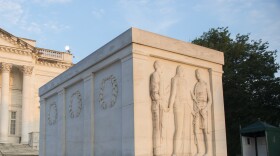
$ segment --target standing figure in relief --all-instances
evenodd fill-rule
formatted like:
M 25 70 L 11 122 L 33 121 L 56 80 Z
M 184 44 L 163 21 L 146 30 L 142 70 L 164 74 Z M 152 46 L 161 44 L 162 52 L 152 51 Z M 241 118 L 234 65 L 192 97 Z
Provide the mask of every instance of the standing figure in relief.
M 185 123 L 185 108 L 187 105 L 187 95 L 186 97 L 187 89 L 187 82 L 185 78 L 184 77 L 184 72 L 182 67 L 178 66 L 176 70 L 176 75 L 172 78 L 171 87 L 171 94 L 169 99 L 168 110 L 167 108 L 168 112 L 173 105 L 174 116 L 175 130 L 173 141 L 173 155 L 171 156 L 181 155 L 183 154 L 184 148 L 184 143 L 183 145 L 184 137 L 185 133 L 184 132 Z
M 199 147 L 197 135 L 199 130 L 201 130 L 203 135 L 205 150 L 204 156 L 207 156 L 208 150 L 208 141 L 207 134 L 206 130 L 208 125 L 207 124 L 207 107 L 211 105 L 212 104 L 212 100 L 209 88 L 208 89 L 207 83 L 202 80 L 200 76 L 200 71 L 198 68 L 195 72 L 197 81 L 198 81 L 195 85 L 194 89 L 194 93 L 191 92 L 191 95 L 194 102 L 193 113 L 193 125 L 195 144 L 197 148 L 197 152 L 196 155 L 198 155 L 200 151 L 199 152 Z
M 162 72 L 162 68 L 159 62 L 157 61 L 155 61 L 154 66 L 155 71 L 151 74 L 150 81 L 150 96 L 152 100 L 152 108 L 153 136 L 153 155 L 156 156 L 162 155 L 162 137 L 162 119 L 163 115 L 164 97 L 164 84 Z

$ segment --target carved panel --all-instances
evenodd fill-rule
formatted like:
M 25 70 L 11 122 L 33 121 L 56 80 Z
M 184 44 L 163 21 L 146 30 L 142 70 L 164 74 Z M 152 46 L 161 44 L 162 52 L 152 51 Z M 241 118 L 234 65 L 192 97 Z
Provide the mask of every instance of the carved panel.
M 110 76 L 103 79 L 101 83 L 101 86 L 99 94 L 99 102 L 101 106 L 103 109 L 107 109 L 109 107 L 113 107 L 115 104 L 117 100 L 118 92 L 118 85 L 116 77 L 112 75 L 110 75 Z M 110 100 L 104 99 L 104 92 L 106 83 L 109 83 L 112 88 L 111 91 L 111 96 Z
M 122 76 L 122 65 L 120 61 L 119 61 L 109 65 L 94 73 L 94 77 L 93 81 L 94 83 L 93 87 L 94 91 L 93 93 L 94 99 L 93 97 L 94 103 L 94 137 L 95 135 L 94 142 L 95 146 L 94 151 L 95 149 L 94 155 L 122 155 L 121 148 L 122 150 L 123 133 L 128 130 L 123 131 L 123 124 L 119 124 L 123 122 L 123 111 L 122 106 L 126 105 L 125 100 L 122 100 L 122 93 L 124 85 L 121 84 L 123 83 Z
M 82 110 L 82 99 L 80 91 L 75 91 L 77 92 L 74 92 L 71 96 L 69 108 L 70 117 L 73 118 L 79 117 L 80 114 Z
M 153 156 L 166 155 L 172 154 L 173 155 L 208 155 L 211 145 L 208 128 L 209 128 L 208 119 L 208 109 L 212 103 L 212 98 L 209 86 L 203 79 L 206 74 L 202 75 L 200 70 L 195 70 L 195 77 L 191 77 L 187 74 L 188 67 L 184 67 L 180 65 L 177 66 L 175 75 L 171 79 L 170 95 L 168 100 L 166 101 L 164 97 L 166 97 L 165 92 L 169 88 L 166 88 L 167 82 L 164 78 L 169 76 L 163 67 L 162 63 L 158 61 L 154 61 L 154 71 L 150 76 L 149 88 L 152 107 L 152 124 Z M 191 82 L 190 84 L 195 84 L 191 90 L 188 83 Z M 169 123 L 173 123 L 173 125 L 167 125 L 167 119 Z M 167 114 L 171 111 L 173 117 Z M 172 140 L 165 136 L 168 135 L 172 138 Z M 188 71 L 193 72 L 193 69 Z M 170 117 L 173 121 L 169 120 Z
M 57 112 L 58 114 L 57 110 L 57 106 L 55 102 L 51 104 L 50 104 L 49 108 L 48 117 L 47 116 L 48 120 L 48 124 L 50 125 L 54 125 L 56 123 L 57 117 Z

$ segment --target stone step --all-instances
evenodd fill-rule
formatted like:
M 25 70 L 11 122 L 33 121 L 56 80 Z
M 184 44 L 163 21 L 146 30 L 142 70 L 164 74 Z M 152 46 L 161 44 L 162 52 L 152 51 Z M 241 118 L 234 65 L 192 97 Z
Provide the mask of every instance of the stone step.
M 23 144 L 16 144 L 4 143 L 0 143 L 0 156 L 38 156 L 39 154 L 38 150 L 36 150 L 32 149 L 29 145 Z

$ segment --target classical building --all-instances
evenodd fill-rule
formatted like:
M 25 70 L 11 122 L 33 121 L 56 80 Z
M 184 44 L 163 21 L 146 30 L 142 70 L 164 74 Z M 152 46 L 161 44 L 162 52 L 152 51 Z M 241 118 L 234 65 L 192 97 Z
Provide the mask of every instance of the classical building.
M 46 83 L 67 69 L 72 66 L 72 55 L 68 52 L 62 52 L 46 49 L 36 47 L 36 41 L 28 39 L 17 37 L 0 28 L 0 93 L 0 143 L 19 143 L 26 144 L 31 142 L 36 143 L 32 138 L 36 140 L 39 130 L 39 114 L 40 110 L 39 103 L 38 88 Z

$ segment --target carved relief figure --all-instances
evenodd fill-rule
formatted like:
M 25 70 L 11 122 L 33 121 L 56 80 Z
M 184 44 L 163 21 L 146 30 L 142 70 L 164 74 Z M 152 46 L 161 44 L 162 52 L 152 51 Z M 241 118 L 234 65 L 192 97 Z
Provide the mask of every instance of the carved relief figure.
M 196 156 L 197 155 L 200 153 L 200 150 L 198 142 L 198 134 L 201 129 L 203 137 L 204 142 L 205 150 L 204 156 L 207 156 L 208 151 L 208 147 L 207 128 L 207 121 L 208 115 L 207 108 L 212 104 L 212 100 L 210 91 L 207 85 L 207 83 L 202 80 L 200 75 L 200 71 L 198 68 L 195 72 L 197 81 L 194 88 L 194 92 L 191 92 L 191 95 L 194 102 L 193 113 L 193 126 L 195 143 L 197 150 Z
M 183 153 L 184 145 L 183 141 L 187 134 L 184 129 L 186 123 L 185 120 L 185 108 L 187 105 L 187 98 L 186 94 L 187 90 L 187 82 L 185 78 L 184 77 L 184 72 L 182 67 L 178 66 L 176 70 L 176 75 L 172 78 L 171 85 L 171 94 L 169 99 L 168 110 L 173 106 L 174 115 L 175 131 L 173 141 L 173 156 L 180 155 Z
M 154 66 L 155 71 L 151 74 L 150 79 L 150 95 L 152 102 L 152 110 L 153 130 L 153 155 L 156 156 L 162 155 L 162 137 L 162 127 L 163 121 L 162 121 L 164 105 L 164 88 L 163 75 L 161 64 L 157 61 L 155 61 Z

